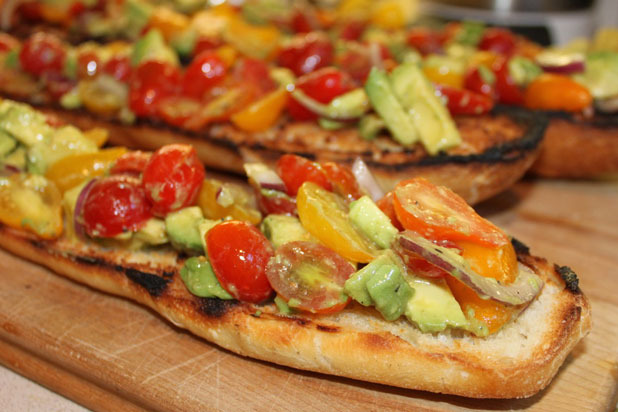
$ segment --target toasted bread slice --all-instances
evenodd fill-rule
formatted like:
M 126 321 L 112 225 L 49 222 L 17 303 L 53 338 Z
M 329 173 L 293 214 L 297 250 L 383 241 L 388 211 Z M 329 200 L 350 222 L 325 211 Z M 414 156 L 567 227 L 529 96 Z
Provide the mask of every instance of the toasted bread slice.
M 479 398 L 514 398 L 531 396 L 547 386 L 570 351 L 591 327 L 589 303 L 571 277 L 566 284 L 559 274 L 560 270 L 543 259 L 531 256 L 522 244 L 515 242 L 520 263 L 532 269 L 544 279 L 545 285 L 541 293 L 518 318 L 490 337 L 479 338 L 456 332 L 424 333 L 406 321 L 387 322 L 376 312 L 355 304 L 334 315 L 280 315 L 273 303 L 260 305 L 195 297 L 187 291 L 179 275 L 183 258 L 171 250 L 134 251 L 105 249 L 96 244 L 65 240 L 43 241 L 19 231 L 0 225 L 0 246 L 19 256 L 45 266 L 76 281 L 106 292 L 125 297 L 148 306 L 175 324 L 238 354 L 292 367 L 407 388 Z
M 407 149 L 385 135 L 371 141 L 362 140 L 355 129 L 350 128 L 334 131 L 325 130 L 313 123 L 299 123 L 284 119 L 274 127 L 262 133 L 246 133 L 227 123 L 213 125 L 202 133 L 190 132 L 146 121 L 139 121 L 134 125 L 125 125 L 113 120 L 105 120 L 83 111 L 71 111 L 47 106 L 40 109 L 80 128 L 104 127 L 110 130 L 110 140 L 112 144 L 152 150 L 166 144 L 182 142 L 193 144 L 206 167 L 243 174 L 243 162 L 260 161 L 272 166 L 283 153 L 295 153 L 320 161 L 333 161 L 350 166 L 358 156 L 367 163 L 384 190 L 391 190 L 397 182 L 416 176 L 424 176 L 435 184 L 449 187 L 471 204 L 477 203 L 505 190 L 521 177 L 537 157 L 546 124 L 544 118 L 520 109 L 502 107 L 487 115 L 458 117 L 456 122 L 464 143 L 455 148 L 437 156 L 429 156 L 419 144 Z
M 546 132 L 540 155 L 531 168 L 531 172 L 537 175 L 547 177 L 584 178 L 590 178 L 597 177 L 618 172 L 618 115 L 597 115 L 591 119 L 586 119 L 566 113 L 549 113 L 550 120 Z

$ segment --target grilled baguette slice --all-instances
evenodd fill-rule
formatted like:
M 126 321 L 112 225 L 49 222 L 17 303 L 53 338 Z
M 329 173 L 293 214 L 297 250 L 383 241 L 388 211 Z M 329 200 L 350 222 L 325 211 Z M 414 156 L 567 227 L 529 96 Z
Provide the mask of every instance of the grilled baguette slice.
M 116 121 L 102 119 L 83 111 L 72 111 L 44 106 L 40 110 L 54 115 L 80 128 L 104 127 L 110 130 L 110 140 L 112 144 L 152 150 L 167 144 L 179 142 L 189 143 L 195 147 L 206 167 L 243 174 L 243 162 L 260 161 L 272 166 L 283 153 L 295 153 L 320 161 L 333 161 L 350 166 L 358 156 L 367 163 L 384 190 L 391 190 L 399 181 L 422 175 L 435 184 L 449 187 L 471 204 L 475 204 L 507 189 L 525 173 L 538 155 L 546 123 L 545 117 L 521 109 L 502 107 L 487 115 L 459 117 L 455 119 L 463 140 L 461 145 L 437 156 L 429 156 L 419 143 L 407 150 L 387 136 L 381 136 L 372 141 L 363 140 L 354 128 L 333 131 L 325 130 L 313 123 L 300 123 L 284 118 L 274 127 L 262 133 L 245 133 L 228 123 L 211 125 L 205 132 L 196 133 L 146 121 L 139 121 L 134 125 L 125 125 Z
M 556 269 L 543 259 L 531 256 L 525 246 L 515 242 L 520 263 L 530 267 L 544 279 L 545 285 L 539 297 L 514 321 L 489 338 L 476 338 L 456 332 L 422 333 L 407 321 L 385 322 L 376 311 L 353 305 L 334 315 L 315 316 L 306 314 L 287 316 L 280 315 L 273 304 L 259 305 L 194 297 L 188 292 L 179 276 L 183 258 L 170 250 L 133 251 L 105 249 L 96 244 L 65 240 L 44 241 L 11 228 L 0 226 L 0 246 L 19 256 L 47 267 L 62 275 L 99 290 L 128 298 L 151 308 L 175 324 L 207 340 L 241 355 L 292 367 L 406 388 L 479 398 L 515 398 L 531 396 L 547 386 L 571 350 L 589 331 L 591 324 L 589 303 L 572 278 L 567 285 Z
M 598 177 L 609 174 L 614 174 L 618 172 L 618 114 L 606 115 L 597 115 L 591 119 L 585 119 L 571 114 L 555 112 L 549 114 L 549 122 L 542 145 L 541 153 L 531 168 L 532 173 L 543 177 L 586 178 Z

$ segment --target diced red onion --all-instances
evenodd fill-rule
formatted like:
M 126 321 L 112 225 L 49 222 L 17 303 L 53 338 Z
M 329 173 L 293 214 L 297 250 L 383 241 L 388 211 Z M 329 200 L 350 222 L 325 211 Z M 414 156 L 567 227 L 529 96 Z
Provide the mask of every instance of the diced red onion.
M 10 176 L 16 173 L 18 173 L 22 172 L 22 170 L 16 166 L 7 164 L 4 164 L 0 169 L 0 176 Z
M 352 168 L 352 172 L 354 175 L 360 188 L 366 191 L 373 200 L 376 201 L 382 198 L 385 193 L 376 180 L 374 176 L 369 169 L 366 163 L 360 158 L 356 158 L 353 164 Z
M 286 188 L 283 181 L 275 171 L 271 169 L 263 163 L 246 163 L 244 166 L 245 172 L 250 179 L 262 189 L 268 189 L 286 192 Z
M 581 72 L 585 71 L 585 58 L 583 54 L 579 53 L 567 53 L 551 51 L 546 51 L 536 56 L 535 60 L 544 71 L 554 73 L 565 74 L 569 74 Z
M 582 61 L 574 61 L 569 63 L 561 65 L 541 65 L 541 68 L 546 72 L 554 73 L 559 74 L 567 74 L 580 73 L 585 70 L 585 63 Z

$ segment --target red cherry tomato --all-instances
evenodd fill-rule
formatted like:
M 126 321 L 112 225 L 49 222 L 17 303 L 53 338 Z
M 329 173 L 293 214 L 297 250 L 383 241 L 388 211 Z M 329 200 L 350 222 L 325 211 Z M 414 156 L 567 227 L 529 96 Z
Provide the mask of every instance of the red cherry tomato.
M 127 82 L 130 80 L 132 71 L 130 63 L 128 56 L 120 56 L 116 57 L 113 57 L 106 62 L 103 66 L 102 71 L 107 74 L 122 82 Z
M 306 14 L 299 10 L 293 14 L 290 24 L 292 31 L 295 33 L 307 33 L 311 32 L 315 30 L 310 20 Z
M 334 192 L 340 195 L 346 200 L 351 201 L 358 199 L 363 195 L 360 190 L 357 180 L 351 170 L 334 162 L 326 162 L 321 164 L 321 168 L 326 175 L 328 180 L 330 181 Z
M 464 88 L 491 98 L 494 99 L 495 95 L 495 76 L 491 70 L 483 66 L 479 67 L 475 67 L 467 72 L 464 78 Z
M 216 38 L 207 38 L 203 37 L 198 39 L 194 47 L 193 52 L 193 56 L 199 56 L 202 52 L 207 51 L 212 51 L 217 48 L 221 46 L 222 44 L 221 40 Z
M 22 2 L 18 7 L 18 14 L 26 18 L 26 19 L 35 21 L 37 20 L 41 20 L 42 16 L 41 11 L 41 7 L 42 3 L 33 1 L 31 2 Z
M 343 26 L 339 35 L 340 39 L 351 41 L 355 41 L 359 40 L 364 31 L 366 27 L 366 23 L 360 20 L 353 20 L 348 22 Z
M 124 154 L 117 159 L 116 160 L 110 169 L 110 174 L 131 174 L 140 175 L 145 169 L 152 155 L 152 152 L 131 151 Z
M 198 99 L 202 98 L 206 92 L 216 85 L 222 82 L 227 72 L 226 66 L 222 59 L 213 51 L 204 51 L 195 57 L 186 70 L 182 82 L 182 89 L 184 95 Z
M 478 115 L 486 113 L 492 109 L 494 104 L 492 99 L 489 97 L 469 90 L 461 89 L 445 85 L 435 85 L 437 93 L 446 99 L 449 112 L 453 115 Z
M 365 83 L 367 77 L 373 66 L 372 54 L 371 47 L 375 47 L 372 45 L 364 45 L 359 48 L 351 49 L 337 56 L 337 66 L 341 68 L 341 70 L 349 74 L 355 81 L 361 85 Z M 392 59 L 392 56 L 389 50 L 382 44 L 375 43 L 377 47 L 379 47 L 381 60 Z
M 332 313 L 342 310 L 350 300 L 343 292 L 343 287 L 345 282 L 356 269 L 340 255 L 323 245 L 311 242 L 295 241 L 280 246 L 276 251 L 275 258 L 271 259 L 266 270 L 266 274 L 270 283 L 280 296 L 289 302 L 293 299 L 294 303 L 293 307 L 314 313 Z
M 394 249 L 404 262 L 409 270 L 415 275 L 430 278 L 438 278 L 445 277 L 449 273 L 432 264 L 417 254 L 400 247 L 396 244 Z
M 158 115 L 167 123 L 175 126 L 182 127 L 186 122 L 186 121 L 197 113 L 203 105 L 199 100 L 183 96 L 171 96 L 161 100 L 158 106 L 157 111 Z
M 505 55 L 507 56 L 512 54 L 515 49 L 516 45 L 515 37 L 513 33 L 505 29 L 499 28 L 487 28 L 485 31 L 478 45 L 479 50 L 491 51 L 495 53 Z
M 70 6 L 68 11 L 68 15 L 72 17 L 76 17 L 85 12 L 87 8 L 82 2 L 78 1 L 76 2 L 75 2 Z
M 134 113 L 139 116 L 144 116 L 155 115 L 157 110 L 157 106 L 162 99 L 175 94 L 182 77 L 178 68 L 170 64 L 157 61 L 147 61 L 139 65 L 133 74 L 129 92 L 129 106 Z
M 495 90 L 498 101 L 505 104 L 518 105 L 522 105 L 524 101 L 524 93 L 509 74 L 508 63 L 508 59 L 504 58 L 497 60 L 492 68 L 493 71 L 496 77 Z
M 345 93 L 353 89 L 354 85 L 350 77 L 345 73 L 335 68 L 329 67 L 299 78 L 295 86 L 300 89 L 310 97 L 321 103 L 328 103 L 336 97 Z M 297 121 L 305 121 L 318 119 L 317 115 L 306 108 L 300 103 L 293 98 L 290 98 L 288 104 L 288 113 Z
M 278 61 L 279 65 L 290 69 L 298 76 L 312 72 L 332 64 L 334 56 L 334 49 L 331 41 L 327 38 L 316 33 L 309 33 L 309 34 L 298 36 L 286 47 L 281 51 L 278 57 Z
M 95 76 L 101 69 L 101 65 L 97 54 L 91 51 L 87 51 L 79 54 L 77 58 L 77 76 L 80 78 L 86 78 Z
M 264 61 L 258 59 L 248 58 L 243 58 L 236 66 L 234 73 L 234 79 L 240 83 L 244 83 L 251 88 L 257 89 L 259 93 L 256 98 L 275 90 L 277 86 L 276 82 L 271 78 L 268 66 Z
M 284 182 L 288 195 L 292 196 L 296 196 L 298 190 L 303 183 L 307 181 L 313 182 L 327 190 L 332 190 L 332 185 L 326 174 L 320 165 L 305 158 L 291 154 L 286 154 L 279 158 L 276 169 L 278 174 Z
M 235 298 L 242 301 L 258 303 L 270 297 L 272 293 L 272 289 L 266 275 L 266 268 L 269 260 L 274 254 L 271 244 L 259 230 L 247 222 L 231 220 L 220 223 L 208 231 L 205 238 L 208 257 L 214 272 L 222 287 Z
M 382 198 L 375 203 L 390 219 L 392 224 L 400 231 L 404 229 L 397 217 L 394 206 L 394 195 L 393 191 L 390 191 Z
M 287 195 L 286 193 L 276 191 L 272 191 L 269 195 L 266 195 L 256 188 L 256 196 L 259 210 L 265 215 L 272 214 L 280 214 L 297 215 L 296 199 Z
M 19 54 L 19 58 L 21 66 L 24 70 L 34 75 L 39 76 L 46 72 L 54 72 L 59 73 L 62 71 L 66 56 L 66 51 L 64 46 L 60 40 L 55 36 L 42 32 L 37 32 L 25 41 Z
M 59 72 L 48 72 L 43 75 L 43 77 L 46 89 L 49 93 L 54 99 L 59 100 L 64 94 L 68 92 L 75 87 L 75 81 L 65 76 Z
M 445 33 L 425 28 L 413 28 L 408 32 L 407 39 L 407 43 L 418 51 L 423 56 L 430 54 L 438 54 L 442 52 L 444 44 L 447 39 Z
M 508 237 L 499 229 L 490 222 L 480 216 L 460 197 L 446 187 L 433 185 L 424 178 L 414 178 L 399 183 L 395 188 L 393 202 L 397 217 L 405 229 L 414 231 L 431 240 L 441 240 L 456 241 L 465 240 L 489 247 L 499 247 L 510 243 Z
M 91 186 L 84 200 L 82 215 L 85 230 L 88 235 L 94 237 L 113 237 L 128 231 L 136 231 L 151 217 L 149 204 L 139 180 L 133 177 L 117 175 L 100 179 Z
M 205 177 L 204 167 L 199 159 L 196 151 L 191 145 L 183 144 L 171 144 L 161 148 L 152 155 L 144 170 L 142 177 L 143 185 L 146 191 L 146 195 L 153 205 L 152 211 L 155 216 L 164 216 L 168 213 L 193 204 Z

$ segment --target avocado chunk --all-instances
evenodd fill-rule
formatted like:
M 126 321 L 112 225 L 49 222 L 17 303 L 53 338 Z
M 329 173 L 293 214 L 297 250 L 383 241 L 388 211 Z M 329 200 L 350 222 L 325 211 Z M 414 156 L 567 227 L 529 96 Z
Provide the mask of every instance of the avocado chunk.
M 391 224 L 390 218 L 366 195 L 349 204 L 349 218 L 352 222 L 359 230 L 380 247 L 384 249 L 389 248 L 399 230 Z
M 135 233 L 134 238 L 138 241 L 140 241 L 146 244 L 155 246 L 164 244 L 170 242 L 166 232 L 166 226 L 165 222 L 161 219 L 151 218 Z
M 520 86 L 525 86 L 530 83 L 544 71 L 540 67 L 530 59 L 520 56 L 515 56 L 508 61 L 508 70 L 510 75 L 515 83 Z
M 372 261 L 360 270 L 351 275 L 345 283 L 344 292 L 364 306 L 374 305 L 386 320 L 392 321 L 398 319 L 406 310 L 408 303 L 414 292 L 405 279 L 401 269 L 394 257 L 388 254 L 383 254 Z
M 29 148 L 27 153 L 28 169 L 31 173 L 44 174 L 48 167 L 57 161 L 69 155 L 87 153 L 95 153 L 98 149 L 96 143 L 84 136 L 82 132 L 73 126 L 70 125 L 61 127 L 52 131 L 48 139 L 36 142 Z
M 0 130 L 3 130 L 28 147 L 44 140 L 52 134 L 53 128 L 48 125 L 46 121 L 46 117 L 41 113 L 24 104 L 11 102 L 8 106 L 2 108 L 5 110 L 0 119 Z
M 469 324 L 458 303 L 453 296 L 444 279 L 429 279 L 412 276 L 409 280 L 409 285 L 414 289 L 415 293 L 407 303 L 405 310 L 405 315 L 407 319 L 417 325 L 421 331 L 430 333 L 442 331 L 448 327 L 468 329 Z
M 577 82 L 587 87 L 595 99 L 602 99 L 611 98 L 618 95 L 618 52 L 605 51 L 590 53 L 586 58 L 586 64 L 584 73 L 575 75 L 574 78 Z
M 384 121 L 387 127 L 392 134 L 394 139 L 403 145 L 413 145 L 419 138 L 417 129 L 412 120 L 408 115 L 394 93 L 386 73 L 374 67 L 371 71 L 365 85 L 365 89 L 370 101 L 371 105 Z
M 154 9 L 154 7 L 146 1 L 140 0 L 127 0 L 125 3 L 125 11 L 124 15 L 126 19 L 125 26 L 127 33 L 130 38 L 133 38 L 138 35 L 146 25 Z
M 0 162 L 6 165 L 10 165 L 16 167 L 21 170 L 25 170 L 27 163 L 26 158 L 27 158 L 26 154 L 26 150 L 24 146 L 19 146 L 14 150 L 5 156 Z
M 207 259 L 203 256 L 188 258 L 180 272 L 180 276 L 188 290 L 193 294 L 199 297 L 209 298 L 230 299 L 234 299 L 221 285 L 215 275 L 211 265 Z
M 299 219 L 293 216 L 285 215 L 271 214 L 264 218 L 260 226 L 262 232 L 272 244 L 275 249 L 282 245 L 294 241 L 309 241 L 313 239 L 312 235 L 303 227 Z
M 412 120 L 417 129 L 423 145 L 429 154 L 434 155 L 441 151 L 456 146 L 461 143 L 461 138 L 453 120 L 447 109 L 436 96 L 434 88 L 424 76 L 417 65 L 409 63 L 404 63 L 393 70 L 390 77 L 394 94 Z
M 17 141 L 12 137 L 5 132 L 0 130 L 0 158 L 3 158 L 12 152 L 17 146 Z M 3 159 L 0 159 L 0 162 L 4 164 Z
M 360 119 L 358 127 L 358 130 L 361 137 L 366 140 L 371 140 L 375 139 L 378 135 L 386 126 L 383 120 L 378 116 L 374 114 L 367 114 Z
M 166 43 L 161 32 L 155 29 L 152 29 L 135 43 L 131 57 L 131 65 L 135 67 L 146 61 L 152 60 L 170 63 L 174 65 L 179 65 L 178 57 L 174 51 Z
M 168 214 L 165 218 L 165 228 L 170 240 L 174 246 L 180 249 L 186 249 L 193 250 L 198 252 L 203 250 L 203 245 L 199 229 L 199 225 L 205 220 L 201 209 L 197 206 L 184 208 Z

